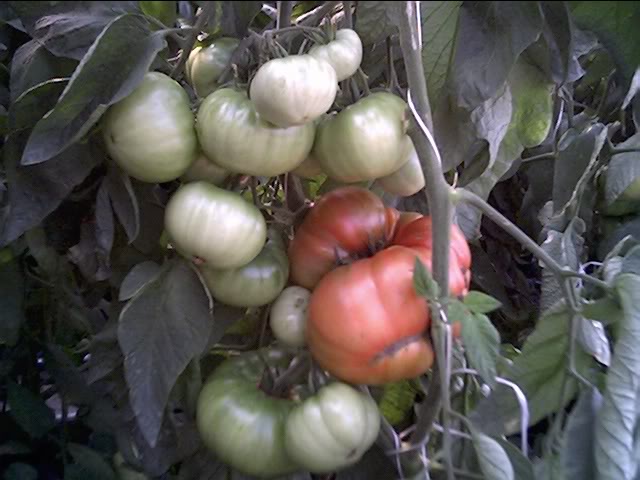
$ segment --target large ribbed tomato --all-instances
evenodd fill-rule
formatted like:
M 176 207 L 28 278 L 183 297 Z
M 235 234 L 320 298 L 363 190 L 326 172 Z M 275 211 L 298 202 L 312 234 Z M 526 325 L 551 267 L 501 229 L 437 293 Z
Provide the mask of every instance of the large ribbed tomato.
M 367 190 L 355 187 L 336 189 L 320 199 L 308 214 L 291 244 L 289 252 L 293 282 L 313 290 L 309 306 L 307 332 L 307 343 L 316 361 L 337 378 L 354 383 L 375 385 L 417 376 L 429 369 L 433 362 L 433 351 L 425 333 L 431 322 L 427 301 L 416 293 L 413 282 L 416 257 L 431 269 L 432 239 L 431 218 L 412 213 L 402 213 L 384 206 L 379 198 Z M 452 295 L 465 295 L 469 288 L 471 254 L 463 234 L 456 226 L 452 226 L 449 278 L 449 288 Z

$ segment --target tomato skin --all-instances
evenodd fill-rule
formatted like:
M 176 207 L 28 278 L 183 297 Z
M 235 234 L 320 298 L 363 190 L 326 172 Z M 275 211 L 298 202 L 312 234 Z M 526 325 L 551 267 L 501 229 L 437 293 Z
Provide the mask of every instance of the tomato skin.
M 208 265 L 214 268 L 236 268 L 247 264 L 259 254 L 263 247 L 267 238 L 266 222 L 260 211 L 252 204 L 244 200 L 240 195 L 217 187 L 205 181 L 198 181 L 181 186 L 173 195 L 166 206 L 165 215 L 165 228 L 176 249 L 185 256 L 199 257 Z
M 192 182 L 202 180 L 207 181 L 219 187 L 229 175 L 228 171 L 210 161 L 204 154 L 200 153 L 196 160 L 182 176 L 181 179 L 184 182 Z
M 344 383 L 335 382 L 321 388 L 316 394 L 295 407 L 290 413 L 286 423 L 285 444 L 291 458 L 305 470 L 315 474 L 332 472 L 356 463 L 375 441 L 380 430 L 381 418 L 375 402 L 367 395 Z
M 323 59 L 329 62 L 336 72 L 337 80 L 341 81 L 346 79 L 353 75 L 357 70 L 361 63 L 363 55 L 363 46 L 360 37 L 354 30 L 345 28 L 336 31 L 336 39 L 325 45 L 316 45 L 310 49 L 309 54 L 318 58 Z
M 386 92 L 377 92 L 359 100 L 319 125 L 313 150 L 313 154 L 326 174 L 333 179 L 346 183 L 351 183 L 372 180 L 391 174 L 400 168 L 407 159 L 403 156 L 405 136 L 407 127 L 406 105 L 400 97 Z
M 235 269 L 214 269 L 203 266 L 201 271 L 207 285 L 215 299 L 227 305 L 241 307 L 255 307 L 267 304 L 277 298 L 286 285 L 289 275 L 289 262 L 282 243 L 279 239 L 271 238 L 257 256 L 247 264 Z
M 384 191 L 391 194 L 405 197 L 413 195 L 420 191 L 425 185 L 425 180 L 420 161 L 411 138 L 407 136 L 405 137 L 406 153 L 407 159 L 400 169 L 387 176 L 377 179 L 376 182 Z
M 279 128 L 265 121 L 255 110 L 254 106 L 244 92 L 229 88 L 222 88 L 214 92 L 205 99 L 199 108 L 196 127 L 201 147 L 205 155 L 215 163 L 235 173 L 259 176 L 275 176 L 291 171 L 302 163 L 312 149 L 316 126 L 312 123 L 286 128 Z
M 311 179 L 323 173 L 321 168 L 316 158 L 310 153 L 304 161 L 297 167 L 290 173 L 292 173 L 306 179 Z
M 434 358 L 433 349 L 424 334 L 430 324 L 430 314 L 427 301 L 416 293 L 412 283 L 415 264 L 417 257 L 431 270 L 432 257 L 432 223 L 430 218 L 407 212 L 401 213 L 387 207 L 371 192 L 355 187 L 346 187 L 327 194 L 313 207 L 296 233 L 289 249 L 293 281 L 313 289 L 308 311 L 307 342 L 314 359 L 334 376 L 346 382 L 376 385 L 416 377 L 430 368 Z M 451 296 L 465 295 L 469 290 L 471 255 L 468 245 L 459 227 L 451 226 L 449 285 Z M 339 267 L 335 256 L 355 260 Z
M 336 72 L 328 62 L 310 55 L 291 55 L 284 58 L 272 59 L 259 68 L 250 85 L 250 97 L 255 106 L 256 110 L 262 118 L 279 127 L 287 127 L 306 124 L 320 117 L 330 109 L 335 99 L 337 92 L 337 83 Z
M 229 64 L 233 53 L 239 44 L 239 39 L 228 37 L 223 37 L 216 40 L 211 44 L 194 48 L 189 55 L 185 68 L 185 72 L 188 80 L 198 97 L 204 98 L 214 91 L 219 87 L 218 80 L 223 72 Z
M 270 367 L 286 368 L 291 357 L 274 350 L 262 350 L 249 352 L 227 360 L 217 368 L 206 381 L 198 398 L 196 414 L 197 426 L 204 444 L 221 460 L 244 474 L 267 478 L 293 473 L 300 469 L 290 458 L 285 447 L 285 422 L 294 404 L 291 400 L 269 396 L 258 387 L 264 371 L 263 358 Z
M 303 347 L 306 343 L 305 336 L 306 332 L 307 314 L 308 304 L 311 292 L 303 287 L 295 286 L 289 286 L 283 290 L 279 296 L 271 306 L 270 315 L 270 326 L 277 340 L 285 345 L 293 347 Z
M 179 83 L 159 72 L 148 72 L 142 82 L 130 95 L 110 107 L 102 119 L 102 133 L 106 148 L 112 159 L 130 176 L 144 182 L 155 183 L 167 182 L 179 178 L 194 162 L 198 154 L 194 115 L 191 110 L 188 95 Z

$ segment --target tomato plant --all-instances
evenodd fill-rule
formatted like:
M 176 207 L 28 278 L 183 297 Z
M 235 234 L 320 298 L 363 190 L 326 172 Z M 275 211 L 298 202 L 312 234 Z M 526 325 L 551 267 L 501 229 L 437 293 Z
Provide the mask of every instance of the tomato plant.
M 239 39 L 227 37 L 221 37 L 208 44 L 195 47 L 189 55 L 185 68 L 185 73 L 188 80 L 193 87 L 196 94 L 200 97 L 204 98 L 214 91 L 219 87 L 218 80 L 223 72 L 228 66 L 232 55 L 239 43 Z
M 162 73 L 151 72 L 146 74 L 142 83 L 127 97 L 111 107 L 105 115 L 102 125 L 104 142 L 111 157 L 131 176 L 145 182 L 166 182 L 181 177 L 196 159 L 197 153 L 197 140 L 195 132 L 194 116 L 191 111 L 188 96 L 180 84 Z
M 306 330 L 308 304 L 310 296 L 309 290 L 298 286 L 291 286 L 284 289 L 271 306 L 270 315 L 270 325 L 276 339 L 286 345 L 294 347 L 300 347 L 304 346 L 306 342 L 305 338 Z
M 363 52 L 362 42 L 358 34 L 352 29 L 344 28 L 337 31 L 335 39 L 325 45 L 316 45 L 310 49 L 309 54 L 318 58 L 325 60 L 335 69 L 338 81 L 342 81 L 348 78 L 354 74 L 360 66 L 362 60 Z

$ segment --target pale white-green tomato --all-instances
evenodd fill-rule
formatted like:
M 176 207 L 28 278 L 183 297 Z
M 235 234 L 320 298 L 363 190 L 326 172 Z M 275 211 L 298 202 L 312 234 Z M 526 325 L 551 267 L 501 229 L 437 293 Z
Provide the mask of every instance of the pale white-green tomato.
M 148 72 L 138 87 L 128 96 L 110 107 L 102 118 L 102 132 L 106 148 L 112 159 L 130 176 L 144 182 L 155 183 L 167 182 L 176 179 L 186 172 L 196 159 L 198 151 L 194 116 L 190 107 L 189 97 L 180 84 L 163 73 Z
M 312 122 L 330 109 L 335 99 L 338 87 L 336 73 L 332 66 L 325 60 L 307 54 L 303 55 L 294 55 L 270 60 L 259 68 L 250 85 L 250 98 L 261 117 L 271 123 L 280 127 L 287 127 L 306 124 Z
M 367 395 L 344 383 L 336 382 L 321 388 L 316 394 L 294 407 L 289 414 L 285 427 L 285 447 L 292 460 L 311 473 L 327 473 L 344 468 L 357 462 L 374 443 L 380 430 L 381 418 L 375 402 Z
M 213 298 L 227 305 L 239 307 L 258 307 L 272 302 L 282 291 L 287 282 L 289 275 L 289 261 L 282 242 L 271 237 L 259 254 L 249 263 L 238 268 L 230 269 L 213 269 L 206 266 L 200 269 Z
M 206 181 L 198 181 L 183 185 L 174 193 L 167 205 L 165 212 L 165 229 L 173 245 L 183 256 L 200 258 L 210 268 L 235 268 L 245 265 L 254 259 L 261 251 L 267 238 L 266 221 L 257 207 L 243 199 L 240 195 L 217 187 Z
M 337 80 L 340 81 L 347 79 L 355 73 L 361 64 L 363 55 L 363 46 L 360 37 L 354 30 L 345 28 L 337 31 L 335 39 L 325 45 L 316 45 L 310 49 L 309 54 L 318 58 L 328 61 L 332 66 L 336 72 Z
M 204 154 L 200 153 L 196 160 L 181 178 L 185 182 L 191 182 L 200 180 L 204 180 L 218 186 L 222 184 L 229 175 L 229 171 L 217 165 L 208 159 Z
M 291 286 L 284 289 L 272 305 L 270 312 L 270 326 L 277 340 L 288 346 L 297 347 L 301 347 L 305 345 L 306 341 L 305 337 L 306 333 L 307 313 L 308 305 L 311 292 L 303 287 L 295 286 Z
M 215 91 L 204 100 L 198 111 L 196 128 L 200 145 L 205 155 L 216 164 L 233 172 L 248 175 L 272 177 L 289 172 L 301 164 L 309 154 L 313 145 L 316 127 L 314 123 L 284 128 L 278 127 L 264 120 L 257 112 L 244 91 L 228 88 L 223 88 Z
M 406 157 L 408 157 L 400 169 L 385 177 L 380 178 L 375 182 L 386 192 L 394 195 L 403 196 L 408 196 L 413 195 L 425 187 L 425 180 L 421 165 L 414 145 L 410 137 L 406 136 L 405 145 L 406 143 Z
M 208 45 L 196 47 L 191 51 L 185 66 L 185 72 L 187 79 L 194 89 L 195 93 L 202 98 L 207 96 L 219 87 L 218 80 L 223 72 L 229 64 L 233 53 L 239 44 L 239 40 L 234 38 L 226 37 L 222 37 Z

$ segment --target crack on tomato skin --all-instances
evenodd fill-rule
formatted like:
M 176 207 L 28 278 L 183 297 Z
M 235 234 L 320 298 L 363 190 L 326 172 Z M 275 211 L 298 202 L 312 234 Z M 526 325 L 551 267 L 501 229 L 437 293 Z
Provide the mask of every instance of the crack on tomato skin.
M 414 335 L 412 336 L 405 337 L 387 347 L 378 353 L 370 360 L 370 364 L 374 364 L 380 362 L 386 358 L 384 357 L 391 357 L 393 356 L 404 348 L 410 345 L 415 342 L 423 341 L 423 335 Z

